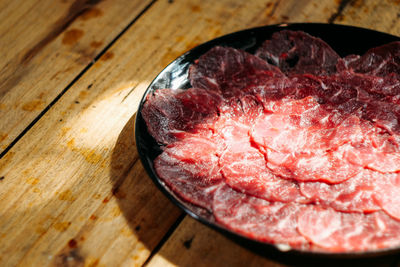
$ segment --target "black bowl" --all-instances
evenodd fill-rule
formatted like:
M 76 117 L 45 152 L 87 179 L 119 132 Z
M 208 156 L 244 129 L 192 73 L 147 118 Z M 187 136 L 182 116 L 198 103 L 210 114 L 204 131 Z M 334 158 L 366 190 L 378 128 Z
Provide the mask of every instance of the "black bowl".
M 248 29 L 223 36 L 212 40 L 196 47 L 179 57 L 167 66 L 151 83 L 145 93 L 140 103 L 136 118 L 135 129 L 136 143 L 140 158 L 147 173 L 164 194 L 174 203 L 195 219 L 220 232 L 242 245 L 262 255 L 287 258 L 288 254 L 303 257 L 322 258 L 326 257 L 344 259 L 366 257 L 376 257 L 400 252 L 400 247 L 368 252 L 330 253 L 300 251 L 296 250 L 282 251 L 274 245 L 250 239 L 225 228 L 214 221 L 212 215 L 204 210 L 182 200 L 168 188 L 155 172 L 153 161 L 161 152 L 160 146 L 149 134 L 141 113 L 146 96 L 158 89 L 166 88 L 179 89 L 188 89 L 190 85 L 188 78 L 188 67 L 198 58 L 213 47 L 218 45 L 231 47 L 244 50 L 253 54 L 259 46 L 275 32 L 285 29 L 303 31 L 320 38 L 326 42 L 342 57 L 351 54 L 364 54 L 368 49 L 394 41 L 400 41 L 399 37 L 376 31 L 356 27 L 340 25 L 311 23 L 299 24 L 281 24 Z

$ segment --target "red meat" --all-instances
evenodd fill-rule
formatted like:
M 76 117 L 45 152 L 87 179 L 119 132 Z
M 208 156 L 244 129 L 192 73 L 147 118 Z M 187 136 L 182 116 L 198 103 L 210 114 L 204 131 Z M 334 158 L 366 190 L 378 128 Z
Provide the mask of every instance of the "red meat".
M 320 39 L 303 32 L 284 30 L 273 34 L 271 39 L 266 41 L 256 53 L 256 55 L 279 67 L 284 73 L 309 73 L 317 75 L 323 75 L 333 73 L 336 71 L 336 64 L 340 57 L 338 55 L 330 46 Z
M 308 182 L 300 183 L 300 189 L 302 194 L 313 202 L 332 207 L 336 210 L 346 212 L 351 212 L 366 213 L 379 210 L 381 209 L 374 197 L 376 190 L 376 180 L 383 179 L 383 174 L 382 174 L 368 170 L 363 170 L 355 176 L 344 182 L 337 184 L 327 184 L 323 182 Z
M 282 72 L 276 67 L 269 64 L 265 61 L 255 56 L 245 52 L 231 48 L 219 47 L 218 46 L 213 48 L 199 58 L 197 62 L 190 67 L 189 72 L 189 77 L 193 87 L 206 89 L 222 93 L 225 96 L 233 96 L 241 94 L 242 90 L 252 85 L 262 85 L 264 82 L 272 77 L 279 77 L 283 76 Z
M 213 213 L 217 221 L 228 228 L 243 235 L 259 240 L 275 244 L 289 245 L 298 249 L 309 247 L 307 240 L 297 232 L 297 215 L 304 207 L 303 205 L 291 203 L 271 202 L 261 199 L 249 196 L 238 192 L 226 186 L 222 186 L 215 192 L 213 204 Z
M 160 144 L 168 144 L 174 142 L 179 136 L 188 132 L 203 135 L 209 135 L 212 129 L 210 124 L 216 119 L 222 105 L 223 100 L 219 95 L 207 90 L 198 89 L 178 90 L 163 89 L 157 90 L 152 94 L 148 95 L 142 110 L 142 115 L 146 123 L 149 132 Z
M 398 79 L 400 79 L 400 42 L 394 42 L 368 50 L 363 56 L 356 58 L 352 55 L 350 58 L 346 57 L 345 59 L 347 68 L 359 73 L 363 73 L 375 76 L 381 77 L 385 77 L 393 75 Z
M 372 49 L 362 56 L 350 55 L 341 59 L 325 42 L 302 32 L 280 31 L 265 42 L 255 55 L 231 48 L 215 47 L 198 59 L 189 69 L 189 78 L 193 88 L 186 90 L 160 89 L 148 95 L 141 112 L 149 132 L 161 146 L 162 152 L 154 161 L 154 167 L 158 176 L 178 197 L 212 214 L 216 222 L 228 229 L 250 238 L 291 248 L 329 252 L 363 251 L 390 248 L 400 245 L 400 85 L 399 42 Z
M 360 213 L 346 213 L 338 212 L 330 208 L 325 208 L 317 206 L 309 206 L 300 211 L 298 218 L 298 230 L 306 239 L 324 250 L 335 252 L 361 251 L 381 249 L 390 246 L 396 246 L 400 245 L 400 239 L 397 237 L 400 230 L 400 222 L 392 220 L 389 216 L 379 211 L 367 215 Z
M 154 166 L 158 176 L 177 194 L 186 201 L 204 208 L 211 210 L 211 204 L 213 197 L 213 193 L 220 185 L 222 181 L 222 177 L 219 171 L 218 160 L 218 154 L 220 150 L 219 146 L 212 141 L 205 138 L 191 137 L 173 144 L 166 147 L 163 153 L 156 158 L 154 162 Z
M 243 126 L 237 124 L 229 130 L 235 134 L 237 138 L 226 139 L 226 147 L 221 156 L 219 162 L 222 174 L 227 184 L 238 191 L 261 198 L 272 201 L 293 202 L 291 201 L 302 202 L 307 201 L 300 193 L 298 185 L 296 182 L 285 180 L 273 174 L 266 166 L 266 161 L 264 155 L 257 149 L 251 146 L 249 137 L 247 133 L 237 134 L 244 130 L 248 132 L 249 127 Z

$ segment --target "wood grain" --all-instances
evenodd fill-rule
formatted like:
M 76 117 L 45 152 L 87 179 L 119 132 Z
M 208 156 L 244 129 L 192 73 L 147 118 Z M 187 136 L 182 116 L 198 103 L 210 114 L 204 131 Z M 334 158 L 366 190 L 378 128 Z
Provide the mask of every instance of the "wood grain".
M 275 261 L 256 254 L 234 243 L 230 240 L 213 230 L 197 222 L 190 217 L 186 217 L 172 236 L 168 240 L 162 248 L 149 262 L 146 267 L 167 266 L 244 266 L 272 266 L 276 267 L 285 265 Z
M 381 1 L 373 0 L 356 0 L 350 2 L 337 17 L 334 22 L 338 24 L 344 24 L 367 28 L 389 33 L 400 37 L 400 2 L 393 0 L 385 0 Z
M 167 266 L 250 266 L 269 266 L 273 267 L 284 266 L 320 266 L 335 267 L 340 266 L 344 267 L 363 266 L 376 266 L 385 267 L 398 266 L 399 259 L 398 255 L 391 255 L 383 257 L 379 257 L 363 259 L 331 259 L 312 257 L 304 257 L 292 255 L 280 254 L 275 251 L 258 251 L 257 253 L 247 248 L 242 244 L 236 243 L 213 230 L 197 222 L 190 217 L 186 217 L 157 254 L 151 258 L 146 267 Z
M 333 1 L 282 1 L 272 0 L 243 1 L 223 0 L 161 1 L 156 2 L 95 62 L 24 136 L 6 154 L 0 161 L 0 244 L 0 266 L 28 265 L 43 266 L 49 265 L 66 266 L 139 266 L 147 263 L 153 266 L 166 264 L 175 265 L 190 265 L 196 263 L 223 265 L 227 263 L 235 265 L 248 264 L 252 265 L 281 266 L 279 262 L 258 256 L 189 218 L 185 218 L 164 244 L 159 244 L 180 219 L 183 213 L 164 197 L 147 176 L 138 158 L 133 137 L 133 118 L 142 95 L 151 80 L 171 61 L 184 52 L 198 44 L 227 33 L 250 27 L 283 22 L 326 22 L 338 13 L 337 18 L 344 14 L 342 23 L 354 23 L 346 20 L 348 11 L 355 7 L 348 5 L 338 12 L 339 2 Z M 30 91 L 40 92 L 38 81 L 52 71 L 56 59 L 46 62 L 46 51 L 65 51 L 61 44 L 66 32 L 57 37 L 27 61 L 36 68 L 18 81 L 18 86 L 32 84 L 16 91 L 30 96 Z M 65 68 L 75 66 L 82 55 L 74 55 L 81 44 L 75 43 L 73 52 L 62 52 L 66 59 L 59 63 Z M 374 29 L 391 32 L 383 22 L 374 24 Z M 98 8 L 104 12 L 102 4 L 112 8 L 112 1 L 98 2 Z M 75 28 L 81 21 L 77 20 L 71 23 L 67 31 Z M 26 55 L 34 46 L 34 42 L 19 55 Z M 97 25 L 94 20 L 90 27 L 98 30 L 105 26 Z M 17 97 L 19 101 L 10 98 L 7 105 L 23 102 Z M 131 17 L 128 11 L 121 11 L 120 17 Z M 209 247 L 222 249 L 222 254 L 212 251 Z M 0 8 L 0 17 L 14 9 L 5 12 Z M 110 28 L 118 27 L 114 25 L 110 16 Z M 71 32 L 71 36 L 79 36 L 79 32 Z M 5 134 L 14 132 L 10 126 Z M 59 79 L 75 76 L 60 75 Z M 360 19 L 360 26 L 368 23 Z M 74 57 L 72 61 L 66 60 L 69 56 Z M 43 80 L 42 85 L 52 83 Z M 125 18 L 114 18 L 119 22 Z
M 0 152 L 4 150 L 37 116 L 54 98 L 62 92 L 85 67 L 92 63 L 96 56 L 152 1 L 128 0 L 115 0 L 111 1 L 93 0 L 58 1 L 22 0 L 2 0 L 0 6 L 0 59 L 0 115 L 2 119 L 0 125 Z

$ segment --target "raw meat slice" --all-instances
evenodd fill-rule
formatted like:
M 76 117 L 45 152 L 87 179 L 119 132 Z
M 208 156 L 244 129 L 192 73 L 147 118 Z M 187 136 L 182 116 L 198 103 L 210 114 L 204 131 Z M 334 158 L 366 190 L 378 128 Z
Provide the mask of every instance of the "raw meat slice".
M 164 152 L 157 157 L 154 162 L 154 166 L 157 174 L 175 193 L 185 200 L 191 203 L 210 210 L 214 191 L 221 185 L 222 179 L 218 165 L 218 154 L 220 150 L 219 146 L 211 140 L 197 137 L 191 137 L 168 146 L 165 148 Z
M 228 120 L 232 119 L 250 125 L 255 121 L 257 117 L 263 113 L 263 106 L 254 95 L 243 95 L 238 97 L 237 97 L 226 100 L 220 112 L 220 117 L 223 119 L 228 119 Z
M 343 119 L 334 121 L 331 117 L 331 113 L 324 109 L 310 96 L 300 100 L 292 100 L 284 99 L 270 103 L 268 109 L 275 113 L 259 116 L 250 133 L 252 140 L 263 152 L 267 153 L 268 167 L 276 174 L 281 175 L 287 178 L 293 178 L 300 181 L 312 181 L 319 180 L 326 181 L 330 183 L 337 183 L 348 179 L 358 173 L 359 168 L 342 161 L 342 150 L 338 148 L 347 143 L 355 143 L 360 142 L 360 135 L 361 131 L 359 118 L 355 116 L 349 116 Z M 348 145 L 345 149 L 351 149 Z
M 365 75 L 364 75 L 363 79 L 368 79 L 373 81 L 369 82 L 373 85 L 365 87 L 365 91 L 366 90 L 376 98 L 376 96 L 390 96 L 395 97 L 399 95 L 400 91 L 400 79 L 399 79 L 392 75 L 391 76 L 383 77 L 377 77 L 373 76 L 369 77 Z M 382 100 L 383 97 L 378 98 Z M 387 97 L 385 100 L 388 101 Z
M 239 97 L 239 99 L 242 112 L 242 113 L 239 120 L 248 125 L 252 125 L 254 122 L 263 112 L 264 111 L 262 103 L 260 103 L 256 97 L 252 95 L 246 95 Z
M 400 222 L 397 220 L 392 219 L 392 218 L 383 212 L 376 212 L 367 216 L 370 217 L 368 222 L 374 226 L 375 233 L 370 240 L 370 244 L 372 244 L 369 249 L 371 250 L 376 249 L 380 249 L 395 248 L 400 246 L 399 231 L 400 233 Z
M 327 76 L 316 76 L 308 74 L 292 76 L 292 86 L 296 88 L 296 93 L 292 94 L 299 98 L 309 96 L 314 96 L 320 104 L 333 104 L 337 107 L 347 102 L 354 103 L 354 99 L 359 103 L 367 104 L 374 101 L 395 102 L 396 98 L 393 96 L 397 96 L 400 92 L 400 80 L 392 76 L 386 77 L 379 77 L 356 73 L 346 70 Z M 391 101 L 388 101 L 388 97 L 395 98 Z
M 363 56 L 357 59 L 348 60 L 347 67 L 355 72 L 381 77 L 385 77 L 389 75 L 393 75 L 398 79 L 400 79 L 400 42 L 394 42 L 368 50 Z
M 297 215 L 305 206 L 293 203 L 269 202 L 265 200 L 249 196 L 238 192 L 226 186 L 222 186 L 214 193 L 213 209 L 213 213 L 217 221 L 229 229 L 248 237 L 253 238 L 257 240 L 275 244 L 284 244 L 299 249 L 307 248 L 309 245 L 305 238 L 298 233 L 296 228 L 297 224 Z
M 336 149 L 340 146 L 349 143 L 353 145 L 357 144 L 363 141 L 363 129 L 359 117 L 352 115 L 347 116 L 343 116 L 346 117 L 337 121 L 333 123 L 331 119 L 332 127 L 325 131 L 325 137 L 323 142 L 327 142 L 329 147 L 331 150 Z M 340 124 L 334 124 L 341 120 Z
M 299 212 L 298 219 L 298 230 L 306 239 L 326 250 L 334 252 L 361 251 L 380 249 L 385 247 L 389 244 L 394 246 L 400 244 L 400 240 L 394 237 L 400 229 L 400 223 L 392 219 L 383 213 L 378 211 L 367 215 L 359 213 L 346 213 L 338 212 L 330 208 L 325 208 L 318 206 L 309 205 L 304 209 Z
M 375 149 L 380 152 L 387 153 L 391 153 L 400 152 L 400 141 L 399 136 L 390 134 L 386 131 L 380 128 L 371 126 L 369 125 L 363 125 L 365 140 L 365 146 L 369 145 L 371 147 Z
M 300 31 L 294 31 L 284 30 L 273 34 L 271 39 L 264 42 L 262 46 L 257 50 L 256 55 L 279 67 L 284 73 L 310 73 L 316 75 L 325 75 L 333 73 L 336 71 L 336 64 L 340 57 L 329 45 L 322 40 Z
M 317 77 L 316 79 L 320 80 L 321 86 L 317 92 L 319 99 L 323 99 L 323 102 L 337 105 L 358 97 L 360 91 L 365 90 L 365 88 L 372 87 L 373 83 L 364 77 L 360 77 L 349 72 L 341 72 L 341 73 L 323 77 Z
M 142 115 L 146 123 L 148 132 L 155 138 L 157 142 L 164 144 L 169 144 L 176 140 L 178 136 L 189 130 L 194 133 L 199 132 L 203 134 L 209 134 L 211 131 L 209 124 L 214 121 L 217 117 L 223 101 L 219 95 L 212 92 L 200 89 L 192 89 L 187 90 L 179 90 L 163 89 L 157 90 L 152 94 L 148 95 L 142 110 Z
M 189 78 L 193 87 L 206 89 L 221 93 L 226 97 L 238 95 L 242 94 L 242 89 L 246 88 L 251 85 L 259 85 L 264 83 L 264 81 L 276 76 L 280 77 L 283 76 L 282 72 L 276 67 L 269 64 L 265 61 L 253 55 L 243 51 L 231 48 L 217 46 L 213 48 L 198 59 L 195 64 L 191 65 L 189 72 Z
M 377 150 L 372 147 L 361 147 L 354 149 L 350 149 L 345 152 L 344 157 L 347 161 L 353 164 L 361 167 L 365 167 L 381 173 L 394 173 L 400 171 L 400 156 L 398 152 L 388 153 L 382 152 Z
M 355 73 L 346 70 L 327 76 L 318 76 L 307 74 L 296 76 L 300 83 L 305 83 L 308 87 L 308 92 L 315 97 L 316 97 L 319 103 L 332 104 L 336 107 L 341 105 L 346 102 L 353 100 L 357 100 L 367 103 L 372 100 L 378 100 L 384 98 L 386 92 L 389 96 L 391 91 L 396 91 L 398 87 L 398 82 L 387 79 Z
M 381 129 L 378 125 L 373 125 L 369 122 L 364 121 L 360 125 L 360 138 L 357 142 L 353 142 L 353 149 L 347 150 L 344 156 L 344 158 L 353 164 L 368 168 L 381 173 L 391 173 L 400 171 L 400 147 L 398 138 L 388 133 L 385 129 Z
M 319 105 L 313 97 L 308 97 L 298 100 L 283 98 L 283 99 L 266 103 L 264 107 L 268 113 L 261 115 L 255 122 L 252 128 L 250 135 L 253 141 L 264 150 L 268 148 L 277 151 L 289 153 L 295 152 L 306 153 L 310 149 L 314 149 L 322 145 L 319 139 L 322 137 L 310 132 L 310 128 L 321 123 L 327 115 L 319 109 Z
M 338 211 L 364 213 L 376 211 L 381 209 L 377 202 L 373 197 L 376 190 L 376 181 L 382 178 L 383 174 L 378 173 L 370 170 L 363 170 L 357 175 L 342 183 L 330 185 L 323 182 L 305 182 L 299 184 L 301 192 L 307 198 L 316 203 L 331 207 Z
M 360 167 L 342 160 L 344 153 L 353 147 L 349 146 L 341 147 L 348 143 L 357 143 L 361 141 L 361 130 L 359 117 L 351 115 L 346 118 L 332 118 L 336 115 L 322 107 L 311 96 L 299 100 L 283 99 L 269 103 L 266 107 L 270 112 L 259 117 L 254 124 L 250 133 L 251 139 L 262 152 L 266 153 L 269 168 L 274 174 L 300 181 L 324 181 L 330 183 L 340 183 L 352 177 L 360 171 Z
M 349 70 L 349 64 L 350 64 L 355 61 L 359 60 L 360 56 L 361 55 L 357 55 L 351 54 L 339 59 L 337 62 L 336 67 L 337 72 L 340 72 L 345 70 Z
M 313 156 L 303 155 L 299 156 L 295 166 L 293 167 L 295 179 L 299 181 L 323 181 L 331 184 L 340 183 L 345 181 L 358 174 L 362 169 L 358 166 L 350 163 L 343 160 L 343 155 L 348 148 L 349 150 L 350 145 L 344 145 L 337 149 L 339 150 L 324 152 L 326 153 L 319 154 L 315 153 Z
M 267 111 L 274 113 L 281 114 L 297 115 L 301 115 L 305 112 L 318 108 L 320 106 L 313 96 L 309 96 L 301 99 L 294 99 L 287 97 L 278 100 L 272 101 L 267 102 L 265 107 Z
M 245 127 L 238 124 L 231 124 L 231 126 L 224 130 L 226 148 L 219 159 L 219 163 L 221 171 L 226 183 L 233 188 L 243 193 L 265 199 L 271 201 L 294 202 L 304 202 L 308 201 L 300 194 L 299 188 L 297 183 L 279 178 L 270 172 L 266 167 L 266 162 L 263 154 L 255 148 L 251 146 L 250 140 L 247 133 L 240 133 L 246 131 Z M 247 125 L 247 131 L 249 128 Z
M 225 147 L 228 147 L 235 143 L 242 142 L 246 140 L 249 140 L 249 134 L 250 126 L 244 122 L 240 121 L 241 117 L 228 117 L 228 118 L 221 116 L 221 118 L 218 122 L 219 126 L 218 127 L 218 136 L 223 140 Z
M 400 114 L 400 107 L 398 104 L 392 103 L 385 101 L 380 101 L 377 100 L 373 101 L 369 101 L 363 111 L 362 118 L 373 122 L 376 126 L 386 130 L 387 131 L 392 134 L 396 134 L 400 133 L 400 120 L 399 122 Z
M 392 173 L 399 172 L 400 170 L 400 155 L 397 153 L 379 153 L 375 152 L 371 158 L 371 162 L 368 162 L 367 167 L 373 170 L 383 173 Z M 363 157 L 366 158 L 368 157 Z
M 296 127 L 296 121 L 293 121 L 289 115 L 279 114 L 266 114 L 258 119 L 255 123 L 250 133 L 253 142 L 259 146 L 265 152 L 267 148 L 285 153 L 290 153 L 294 151 L 299 151 L 307 145 L 307 129 L 300 129 Z
M 296 89 L 297 84 L 295 79 L 290 78 L 282 76 L 284 77 L 273 77 L 266 79 L 262 83 L 255 85 L 250 85 L 243 89 L 243 92 L 254 95 L 262 104 L 268 103 L 271 101 L 278 100 L 288 95 L 293 95 Z
M 378 203 L 386 213 L 394 218 L 400 222 L 400 174 L 391 174 L 387 175 L 383 175 L 382 179 L 376 180 L 376 188 L 375 192 L 374 197 Z
M 284 98 L 277 101 L 271 101 L 265 105 L 266 110 L 271 112 L 259 117 L 256 121 L 250 134 L 254 142 L 265 149 L 268 148 L 275 151 L 290 153 L 308 153 L 319 150 L 333 150 L 346 143 L 355 143 L 360 142 L 361 134 L 360 121 L 358 117 L 353 115 L 342 116 L 336 112 L 318 104 L 313 97 L 308 97 L 298 100 Z
M 345 152 L 349 149 L 351 149 L 349 145 L 344 145 L 335 151 L 323 152 L 322 153 L 290 154 L 273 151 L 269 149 L 267 151 L 267 157 L 268 161 L 267 166 L 274 174 L 290 179 L 294 179 L 301 182 L 321 181 L 330 184 L 334 184 L 343 182 L 358 174 L 363 169 L 359 165 L 343 160 Z
M 340 212 L 336 212 L 332 209 L 325 209 L 319 206 L 308 206 L 299 214 L 298 219 L 298 229 L 301 234 L 308 240 L 317 245 L 329 250 L 336 251 L 340 251 L 345 250 L 342 246 L 342 235 L 336 233 L 343 228 L 342 221 L 342 217 Z M 361 215 L 357 214 L 356 216 L 360 217 L 362 219 Z M 354 228 L 357 229 L 357 225 L 354 225 Z

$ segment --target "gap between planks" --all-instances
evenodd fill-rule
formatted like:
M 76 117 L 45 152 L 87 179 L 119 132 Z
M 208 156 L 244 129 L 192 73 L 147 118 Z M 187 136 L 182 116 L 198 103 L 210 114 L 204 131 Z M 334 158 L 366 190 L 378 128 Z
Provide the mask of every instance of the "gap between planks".
M 130 22 L 125 26 L 119 34 L 106 45 L 104 49 L 100 51 L 98 55 L 81 71 L 77 75 L 49 104 L 41 111 L 15 139 L 0 153 L 0 159 L 2 159 L 13 146 L 33 127 L 50 109 L 78 80 L 98 61 L 121 36 L 153 5 L 158 0 L 153 0 Z
M 142 266 L 144 267 L 148 265 L 148 264 L 152 259 L 160 250 L 172 235 L 181 223 L 186 216 L 186 213 L 182 213 L 175 222 L 166 233 L 162 238 L 160 241 L 152 251 Z

